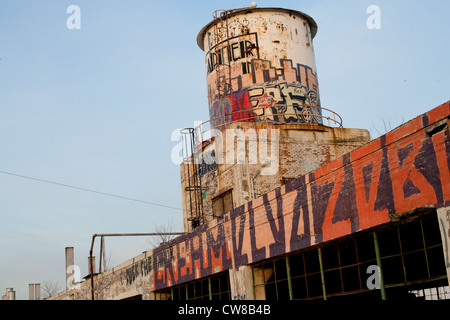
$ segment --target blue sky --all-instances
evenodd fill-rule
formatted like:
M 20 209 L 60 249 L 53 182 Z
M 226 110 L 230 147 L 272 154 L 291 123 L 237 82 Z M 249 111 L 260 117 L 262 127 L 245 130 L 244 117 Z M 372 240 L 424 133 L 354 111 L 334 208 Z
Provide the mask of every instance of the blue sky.
M 173 131 L 208 119 L 204 57 L 196 42 L 197 33 L 212 19 L 213 10 L 246 7 L 251 1 L 130 1 L 96 0 L 49 1 L 1 0 L 0 9 L 0 171 L 36 178 L 146 201 L 181 208 L 181 191 L 178 165 L 171 162 L 171 150 L 177 144 L 170 139 Z M 302 11 L 313 17 L 319 26 L 314 43 L 322 106 L 333 110 L 342 116 L 344 127 L 368 129 L 375 138 L 388 127 L 393 128 L 449 100 L 450 2 L 446 0 L 418 1 L 356 1 L 262 1 L 257 1 L 259 7 L 281 7 Z M 175 231 L 182 231 L 181 211 L 0 173 L 0 295 L 13 286 L 18 299 L 28 299 L 28 284 L 58 281 L 62 289 L 65 280 L 64 247 L 75 246 L 75 263 L 80 266 L 83 275 L 87 274 L 87 260 L 92 233 L 154 232 L 154 226 L 172 221 Z M 106 242 L 106 250 L 114 266 L 144 251 L 147 244 L 144 238 L 108 238 Z M 81 30 L 69 30 L 66 26 L 67 6 L 77 4 L 81 10 Z M 367 7 L 373 4 L 381 8 L 381 30 L 367 29 Z

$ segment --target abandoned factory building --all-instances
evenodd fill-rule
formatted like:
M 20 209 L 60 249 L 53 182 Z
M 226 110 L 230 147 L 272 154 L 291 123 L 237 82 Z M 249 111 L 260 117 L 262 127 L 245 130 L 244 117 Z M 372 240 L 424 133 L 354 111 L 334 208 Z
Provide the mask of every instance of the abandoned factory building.
M 197 127 L 183 129 L 185 159 L 180 166 L 183 212 L 184 234 L 105 272 L 94 272 L 76 289 L 67 289 L 51 299 L 188 299 L 338 299 L 425 299 L 427 295 L 448 288 L 450 272 L 450 143 L 449 128 L 450 102 L 437 106 L 424 106 L 426 112 L 372 141 L 367 130 L 344 128 L 338 113 L 321 106 L 313 43 L 318 28 L 313 18 L 299 11 L 279 8 L 259 8 L 254 7 L 214 12 L 214 19 L 201 30 L 197 38 L 198 45 L 204 51 L 208 104 L 210 119 Z

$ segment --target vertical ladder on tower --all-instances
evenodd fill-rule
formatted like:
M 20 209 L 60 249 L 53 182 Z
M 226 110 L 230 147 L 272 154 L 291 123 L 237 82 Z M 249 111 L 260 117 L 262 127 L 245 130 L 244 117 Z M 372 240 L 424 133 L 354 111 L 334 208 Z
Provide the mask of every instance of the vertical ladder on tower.
M 195 128 L 185 128 L 180 131 L 183 136 L 183 161 L 187 171 L 185 175 L 185 189 L 187 197 L 186 198 L 186 208 L 187 219 L 191 224 L 190 226 L 192 230 L 204 223 L 203 210 L 202 188 L 200 175 L 201 157 L 198 152 L 201 152 L 201 143 L 200 146 L 200 150 L 198 150 L 198 146 L 195 142 Z

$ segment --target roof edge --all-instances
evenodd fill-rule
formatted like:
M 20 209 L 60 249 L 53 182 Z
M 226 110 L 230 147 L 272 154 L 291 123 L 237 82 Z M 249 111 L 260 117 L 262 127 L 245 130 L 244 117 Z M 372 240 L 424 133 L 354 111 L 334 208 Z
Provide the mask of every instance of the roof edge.
M 317 24 L 313 18 L 306 14 L 300 11 L 289 9 L 273 7 L 263 8 L 254 8 L 248 7 L 250 8 L 245 8 L 233 10 L 229 10 L 228 17 L 232 17 L 232 16 L 244 13 L 258 12 L 269 11 L 281 11 L 286 12 L 291 14 L 295 14 L 307 20 L 310 26 L 312 39 L 314 38 L 317 33 L 318 28 Z M 197 39 L 197 43 L 200 49 L 204 50 L 204 46 L 203 41 L 207 28 L 208 29 L 216 22 L 213 20 L 207 24 L 202 28 L 198 34 Z

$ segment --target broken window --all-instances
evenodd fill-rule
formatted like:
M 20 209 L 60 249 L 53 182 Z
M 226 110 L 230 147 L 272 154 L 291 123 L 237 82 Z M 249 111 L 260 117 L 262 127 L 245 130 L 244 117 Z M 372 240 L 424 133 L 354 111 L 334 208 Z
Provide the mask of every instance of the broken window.
M 376 258 L 373 235 L 370 233 L 358 235 L 360 237 L 353 237 L 341 240 L 333 244 L 328 245 L 321 248 L 321 252 L 325 287 L 325 291 L 328 297 L 335 295 L 339 295 L 366 291 L 370 289 L 366 285 L 368 267 L 372 265 L 376 265 Z
M 268 262 L 257 267 L 254 269 L 255 299 L 276 300 L 289 300 L 289 288 L 287 276 L 286 258 Z
M 308 251 L 303 254 L 289 256 L 289 263 L 291 274 L 293 299 L 322 298 L 323 296 L 319 257 L 317 249 Z
M 428 298 L 444 298 L 448 296 L 444 291 L 448 283 L 440 232 L 436 214 L 424 215 L 419 219 L 395 225 L 391 224 L 387 228 L 374 232 L 361 232 L 324 244 L 319 248 L 296 252 L 275 260 L 262 262 L 253 267 L 255 299 L 275 299 L 279 300 L 324 298 L 329 299 L 405 299 L 427 298 L 426 292 L 435 292 L 442 291 L 440 295 L 428 296 Z M 369 288 L 369 283 L 376 278 L 378 282 L 375 289 Z M 380 277 L 375 277 L 373 270 L 378 270 Z M 381 262 L 381 268 L 372 268 L 378 266 L 377 260 Z
M 386 294 L 388 299 L 408 299 L 419 296 L 411 295 L 410 290 L 418 288 L 428 288 L 431 286 L 439 286 L 446 282 L 446 272 L 441 239 L 438 222 L 436 216 L 432 214 L 414 221 L 400 224 L 389 230 L 384 230 L 377 233 L 380 244 L 380 253 Z

